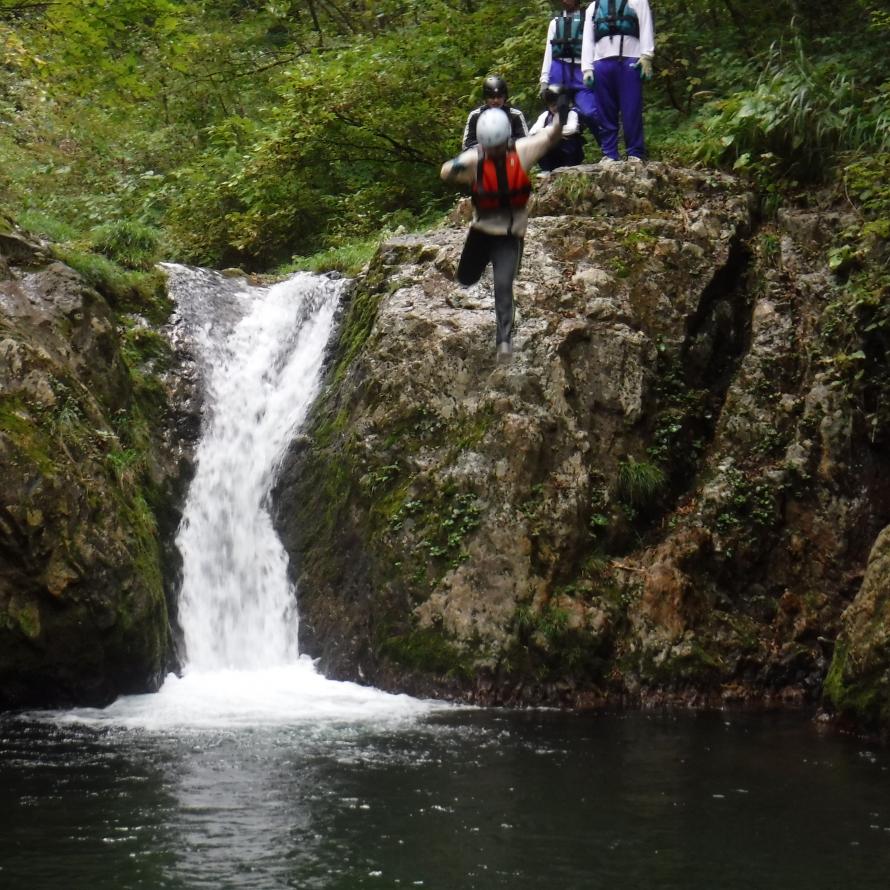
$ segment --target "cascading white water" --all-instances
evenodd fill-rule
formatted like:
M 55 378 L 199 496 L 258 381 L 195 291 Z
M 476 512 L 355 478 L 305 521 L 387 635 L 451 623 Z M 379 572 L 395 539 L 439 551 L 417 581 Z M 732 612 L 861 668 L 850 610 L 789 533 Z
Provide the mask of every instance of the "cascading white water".
M 340 282 L 303 274 L 269 288 L 251 288 L 239 294 L 246 314 L 230 330 L 204 325 L 197 340 L 205 368 L 206 421 L 177 543 L 183 558 L 183 580 L 179 618 L 185 637 L 187 670 L 252 669 L 276 666 L 294 660 L 297 654 L 297 623 L 293 592 L 287 578 L 287 557 L 271 523 L 267 501 L 277 467 L 294 428 L 301 422 L 316 391 L 319 372 L 341 287 Z M 174 288 L 186 291 L 178 300 L 185 300 L 192 275 L 188 270 L 174 269 Z
M 429 711 L 431 703 L 348 683 L 329 681 L 317 673 L 310 659 L 298 654 L 296 598 L 288 579 L 286 553 L 272 526 L 267 503 L 283 453 L 317 393 L 323 357 L 343 284 L 303 273 L 271 287 L 252 287 L 210 271 L 169 265 L 170 289 L 177 308 L 176 337 L 194 348 L 204 392 L 202 437 L 196 453 L 196 473 L 190 488 L 177 541 L 184 563 L 179 615 L 186 646 L 183 676 L 169 676 L 158 694 L 123 697 L 105 710 L 77 709 L 61 719 L 156 729 L 173 727 L 210 728 L 303 722 L 401 719 Z

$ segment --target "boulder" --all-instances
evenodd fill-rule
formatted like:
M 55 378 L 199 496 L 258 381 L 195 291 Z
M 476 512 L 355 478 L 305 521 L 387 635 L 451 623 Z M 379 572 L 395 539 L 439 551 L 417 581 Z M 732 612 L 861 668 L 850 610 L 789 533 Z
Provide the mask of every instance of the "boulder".
M 890 520 L 887 456 L 867 430 L 869 405 L 836 352 L 845 296 L 840 281 L 827 270 L 825 250 L 843 216 L 789 208 L 775 221 L 757 219 L 755 197 L 742 182 L 724 174 L 652 164 L 570 168 L 538 179 L 516 296 L 515 353 L 511 364 L 496 364 L 490 275 L 467 290 L 453 280 L 466 230 L 460 213 L 439 230 L 389 239 L 355 282 L 331 353 L 323 392 L 285 461 L 275 497 L 276 520 L 290 555 L 301 615 L 301 644 L 329 675 L 401 690 L 487 703 L 581 705 L 604 702 L 818 702 L 843 612 L 859 588 L 871 541 Z

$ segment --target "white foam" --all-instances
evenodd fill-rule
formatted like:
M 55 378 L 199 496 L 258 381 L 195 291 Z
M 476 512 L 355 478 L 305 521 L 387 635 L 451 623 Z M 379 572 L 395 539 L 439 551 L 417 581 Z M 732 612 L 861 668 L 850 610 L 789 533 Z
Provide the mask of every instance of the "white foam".
M 182 730 L 220 730 L 270 726 L 294 726 L 317 723 L 394 723 L 410 721 L 447 706 L 402 695 L 395 695 L 353 683 L 328 680 L 316 671 L 310 659 L 303 657 L 295 663 L 259 670 L 188 671 L 181 677 L 169 675 L 160 691 L 154 694 L 123 696 L 104 709 L 82 708 L 67 712 L 61 718 L 62 722 L 153 731 Z

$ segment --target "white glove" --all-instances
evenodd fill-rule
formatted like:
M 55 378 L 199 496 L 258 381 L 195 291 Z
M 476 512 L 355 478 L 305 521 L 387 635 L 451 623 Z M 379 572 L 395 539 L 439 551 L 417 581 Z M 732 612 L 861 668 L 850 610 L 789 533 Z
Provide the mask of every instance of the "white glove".
M 636 64 L 639 70 L 641 79 L 646 80 L 650 80 L 653 75 L 653 64 L 651 56 L 641 56 Z

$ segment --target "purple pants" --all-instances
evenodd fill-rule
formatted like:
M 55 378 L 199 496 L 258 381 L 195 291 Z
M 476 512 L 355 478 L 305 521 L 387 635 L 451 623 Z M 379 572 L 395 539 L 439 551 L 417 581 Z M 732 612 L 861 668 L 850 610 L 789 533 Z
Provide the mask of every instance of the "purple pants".
M 628 156 L 644 157 L 642 82 L 636 64 L 639 59 L 626 57 L 612 57 L 595 61 L 594 66 L 595 83 L 594 91 L 598 108 L 602 136 L 601 145 L 604 155 L 615 160 L 619 160 L 618 147 L 619 115 L 623 126 L 625 143 Z
M 559 84 L 573 91 L 575 108 L 583 124 L 591 131 L 598 143 L 600 142 L 600 117 L 594 91 L 584 86 L 580 63 L 554 59 L 551 63 L 549 75 L 549 82 Z

